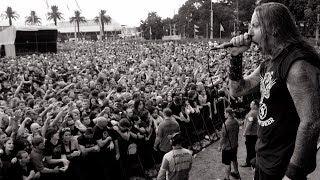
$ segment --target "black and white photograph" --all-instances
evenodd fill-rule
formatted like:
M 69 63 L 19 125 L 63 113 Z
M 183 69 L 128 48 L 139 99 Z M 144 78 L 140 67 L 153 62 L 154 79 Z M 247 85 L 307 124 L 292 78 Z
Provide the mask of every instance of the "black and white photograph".
M 0 180 L 320 180 L 320 0 L 0 0 Z

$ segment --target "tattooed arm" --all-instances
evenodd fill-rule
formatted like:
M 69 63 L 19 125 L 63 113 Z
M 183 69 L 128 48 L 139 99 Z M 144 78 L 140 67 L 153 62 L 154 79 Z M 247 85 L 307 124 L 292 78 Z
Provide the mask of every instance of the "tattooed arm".
M 297 133 L 294 151 L 289 164 L 286 175 L 290 178 L 293 178 L 292 174 L 295 176 L 302 173 L 305 175 L 312 172 L 316 166 L 316 162 L 317 142 L 319 136 L 320 128 L 320 70 L 308 63 L 304 61 L 298 61 L 294 63 L 289 71 L 287 78 L 287 87 L 290 93 L 295 105 L 298 114 L 300 119 L 300 122 Z
M 256 88 L 260 87 L 259 86 L 260 80 L 260 65 L 255 71 L 248 76 L 243 78 L 238 81 L 234 81 L 229 79 L 229 84 L 230 94 L 235 97 L 241 96 L 260 90 Z

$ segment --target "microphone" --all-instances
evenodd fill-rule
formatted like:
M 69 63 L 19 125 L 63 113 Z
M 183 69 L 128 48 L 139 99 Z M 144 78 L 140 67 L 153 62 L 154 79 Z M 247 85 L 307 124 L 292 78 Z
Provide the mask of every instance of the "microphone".
M 230 42 L 226 42 L 222 43 L 222 44 L 211 48 L 210 50 L 227 49 L 226 48 L 234 47 L 234 45 Z M 250 35 L 248 35 L 248 39 L 246 40 L 250 41 L 250 44 L 252 40 L 252 36 Z
M 234 45 L 230 42 L 226 42 L 222 44 L 211 48 L 210 50 L 225 49 L 230 47 L 234 47 Z

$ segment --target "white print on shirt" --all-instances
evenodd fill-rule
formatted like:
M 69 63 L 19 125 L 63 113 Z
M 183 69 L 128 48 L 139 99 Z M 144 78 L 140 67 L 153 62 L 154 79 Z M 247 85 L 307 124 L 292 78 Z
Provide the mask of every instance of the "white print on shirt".
M 169 168 L 168 171 L 172 173 L 181 171 L 189 169 L 192 162 L 192 156 L 190 152 L 183 150 L 184 151 L 178 150 L 172 150 L 170 153 L 166 154 L 164 158 L 168 160 L 169 164 Z
M 259 112 L 259 119 L 261 119 L 262 120 L 266 118 L 267 114 L 267 108 L 266 104 L 262 103 L 260 103 Z
M 267 126 L 271 125 L 274 121 L 274 120 L 272 117 L 264 121 L 262 121 L 259 119 L 258 118 L 258 123 L 259 125 L 264 127 Z
M 260 77 L 260 85 L 261 97 L 261 101 L 259 102 L 263 102 L 264 98 L 269 99 L 270 95 L 270 91 L 273 86 L 276 82 L 275 79 L 273 80 L 272 81 L 273 71 L 271 72 L 267 72 L 264 77 Z
M 265 73 L 264 77 L 261 76 L 260 79 L 260 85 L 261 97 L 259 109 L 258 124 L 261 126 L 267 126 L 271 125 L 274 121 L 275 120 L 271 117 L 264 121 L 264 120 L 267 116 L 268 108 L 266 104 L 262 102 L 265 100 L 263 99 L 269 99 L 270 97 L 270 91 L 276 82 L 276 80 L 272 78 L 274 71 Z

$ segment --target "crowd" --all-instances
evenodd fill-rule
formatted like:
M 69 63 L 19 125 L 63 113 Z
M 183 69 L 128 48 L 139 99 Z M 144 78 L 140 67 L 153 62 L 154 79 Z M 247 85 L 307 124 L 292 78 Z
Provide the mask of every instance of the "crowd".
M 225 119 L 223 110 L 228 106 L 235 107 L 239 120 L 249 111 L 249 104 L 255 97 L 234 98 L 229 95 L 227 87 L 228 57 L 226 50 L 210 51 L 207 42 L 159 42 L 119 41 L 99 42 L 84 41 L 73 44 L 63 44 L 62 47 L 71 51 L 61 51 L 56 54 L 42 54 L 1 59 L 0 66 L 0 142 L 0 179 L 21 179 L 25 177 L 29 179 L 62 179 L 66 178 L 85 179 L 93 178 L 102 179 L 128 179 L 132 177 L 151 177 L 156 175 L 163 155 L 171 149 L 166 135 L 169 122 L 177 125 L 174 131 L 180 131 L 185 138 L 183 146 L 195 153 L 219 138 L 217 133 Z M 251 69 L 255 69 L 260 63 L 261 56 L 254 47 L 244 56 L 244 66 L 245 74 L 249 74 Z

